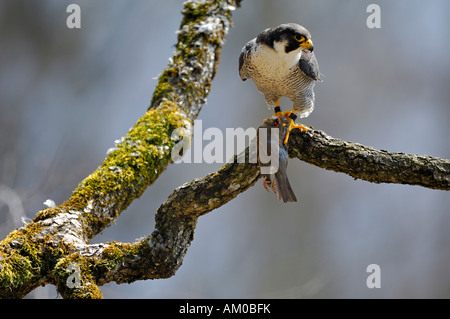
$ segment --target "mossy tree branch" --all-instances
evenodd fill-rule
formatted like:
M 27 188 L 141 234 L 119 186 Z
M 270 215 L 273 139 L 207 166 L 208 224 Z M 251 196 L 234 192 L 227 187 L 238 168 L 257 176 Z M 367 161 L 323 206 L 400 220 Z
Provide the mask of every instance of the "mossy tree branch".
M 116 242 L 84 246 L 77 254 L 82 256 L 96 270 L 98 285 L 113 281 L 117 283 L 132 282 L 136 280 L 166 278 L 172 276 L 181 265 L 184 256 L 192 240 L 198 218 L 225 204 L 255 184 L 260 176 L 259 165 L 243 161 L 255 149 L 250 146 L 230 163 L 225 164 L 221 169 L 200 179 L 196 179 L 177 188 L 157 210 L 155 230 L 151 236 L 145 237 L 135 243 L 127 244 Z M 306 132 L 292 131 L 289 142 L 290 158 L 297 158 L 322 168 L 344 173 L 356 178 L 377 183 L 392 183 L 416 185 L 434 189 L 450 190 L 450 160 L 400 153 L 392 153 L 333 138 L 320 131 L 311 129 Z
M 218 66 L 221 49 L 231 24 L 231 14 L 241 0 L 209 0 L 205 1 L 187 0 L 183 6 L 183 17 L 178 34 L 178 40 L 173 57 L 159 78 L 149 110 L 110 151 L 108 156 L 96 171 L 81 182 L 70 198 L 59 206 L 46 209 L 38 213 L 32 222 L 10 233 L 7 238 L 0 243 L 0 298 L 17 298 L 22 297 L 41 284 L 52 283 L 56 285 L 63 297 L 84 298 L 100 298 L 101 294 L 97 286 L 99 282 L 99 274 L 103 274 L 105 269 L 111 269 L 113 261 L 95 266 L 86 261 L 82 252 L 91 239 L 120 215 L 136 197 L 141 196 L 145 189 L 155 181 L 172 160 L 171 151 L 175 144 L 185 137 L 190 138 L 192 134 L 192 124 L 206 100 L 213 79 Z M 80 276 L 83 286 L 71 288 L 67 284 L 67 279 L 74 275 L 73 264 L 79 268 L 75 275 Z M 110 257 L 116 256 L 119 250 L 111 250 L 104 252 Z M 176 129 L 178 133 L 175 137 L 171 135 Z M 133 247 L 133 244 L 120 247 Z

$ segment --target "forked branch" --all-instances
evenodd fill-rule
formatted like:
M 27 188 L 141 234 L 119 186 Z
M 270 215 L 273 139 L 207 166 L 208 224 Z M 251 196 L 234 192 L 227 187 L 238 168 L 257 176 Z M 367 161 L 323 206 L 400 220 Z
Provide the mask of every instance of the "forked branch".
M 102 298 L 99 286 L 109 282 L 122 283 L 145 279 L 167 278 L 173 276 L 182 263 L 185 254 L 193 238 L 198 218 L 225 204 L 256 183 L 260 175 L 258 164 L 245 163 L 241 160 L 226 164 L 217 172 L 178 187 L 158 209 L 155 216 L 156 224 L 153 233 L 133 243 L 114 242 L 90 245 L 89 241 L 118 217 L 134 199 L 140 196 L 148 186 L 152 184 L 172 161 L 171 151 L 184 135 L 190 137 L 192 124 L 205 101 L 216 71 L 224 38 L 231 24 L 231 13 L 240 0 L 208 0 L 204 1 L 185 1 L 175 54 L 161 75 L 148 111 L 123 138 L 118 140 L 98 169 L 80 183 L 68 200 L 61 205 L 41 210 L 31 222 L 11 232 L 0 244 L 0 298 L 21 298 L 40 285 L 53 283 L 64 298 Z M 289 156 L 326 169 L 344 173 L 356 178 L 378 183 L 394 183 L 415 185 L 444 190 L 450 190 L 450 160 L 383 151 L 329 137 L 325 133 L 311 129 L 304 133 L 292 131 L 289 142 Z M 171 134 L 175 130 L 185 132 L 176 138 Z M 247 148 L 238 158 L 246 157 L 251 150 Z

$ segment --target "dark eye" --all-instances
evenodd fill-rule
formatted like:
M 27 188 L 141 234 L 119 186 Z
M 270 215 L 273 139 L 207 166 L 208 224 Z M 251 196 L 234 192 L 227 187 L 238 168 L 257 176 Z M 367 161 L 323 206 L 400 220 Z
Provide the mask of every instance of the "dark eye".
M 294 34 L 294 38 L 297 42 L 301 43 L 307 40 L 306 39 L 304 36 L 296 34 L 295 36 Z

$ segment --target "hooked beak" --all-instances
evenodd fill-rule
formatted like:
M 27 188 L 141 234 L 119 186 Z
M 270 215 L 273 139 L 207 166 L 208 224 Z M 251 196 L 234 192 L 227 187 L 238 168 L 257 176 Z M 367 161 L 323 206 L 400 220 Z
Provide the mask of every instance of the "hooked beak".
M 309 39 L 306 41 L 305 41 L 299 45 L 303 48 L 303 49 L 308 50 L 312 52 L 314 48 L 312 41 Z

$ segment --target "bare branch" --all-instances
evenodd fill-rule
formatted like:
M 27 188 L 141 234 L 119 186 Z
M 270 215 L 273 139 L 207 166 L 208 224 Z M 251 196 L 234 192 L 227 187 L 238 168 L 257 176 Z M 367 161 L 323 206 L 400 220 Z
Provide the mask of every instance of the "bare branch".
M 434 189 L 450 190 L 450 160 L 423 155 L 417 155 L 401 153 L 393 153 L 383 150 L 379 150 L 359 144 L 333 138 L 321 131 L 309 130 L 305 133 L 301 133 L 294 130 L 291 135 L 289 142 L 290 146 L 289 151 L 290 157 L 296 157 L 301 160 L 326 169 L 347 174 L 355 178 L 377 183 L 390 183 L 416 185 Z

